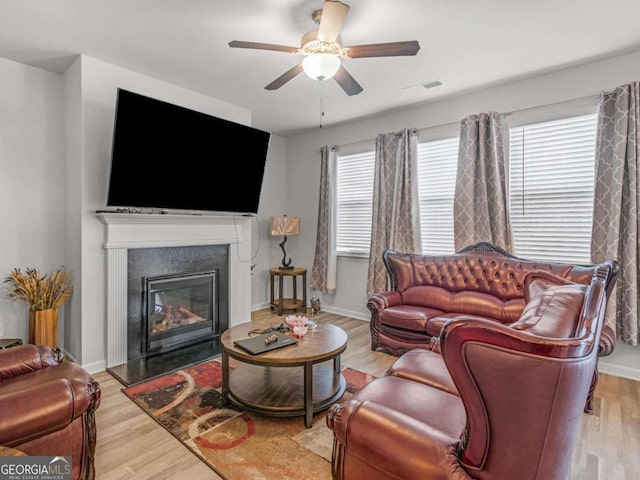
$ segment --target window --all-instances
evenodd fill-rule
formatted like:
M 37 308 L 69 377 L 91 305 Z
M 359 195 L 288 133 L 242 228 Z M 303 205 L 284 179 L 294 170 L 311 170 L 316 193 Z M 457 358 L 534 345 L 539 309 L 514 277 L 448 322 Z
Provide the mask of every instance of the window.
M 337 174 L 336 197 L 337 212 L 336 216 L 337 250 L 337 255 L 362 256 L 368 256 L 370 248 L 371 236 L 371 224 L 373 201 L 373 193 L 375 158 L 375 152 L 369 150 L 368 152 L 337 156 Z
M 510 214 L 515 255 L 529 259 L 582 263 L 589 263 L 594 190 L 596 129 L 597 116 L 593 114 L 528 125 L 510 129 Z
M 509 128 L 509 205 L 515 255 L 533 260 L 583 263 L 590 263 L 590 244 L 593 207 L 597 114 L 589 114 Z M 459 141 L 458 136 L 443 139 L 424 141 L 418 144 L 418 172 L 422 252 L 426 254 L 446 254 L 455 252 L 453 226 L 453 205 Z M 345 256 L 368 256 L 370 247 L 375 153 L 369 146 L 365 152 L 339 155 L 337 161 L 337 254 Z
M 455 251 L 454 241 L 453 210 L 459 139 L 458 137 L 422 143 L 418 144 L 418 174 L 422 251 L 426 254 L 449 254 Z

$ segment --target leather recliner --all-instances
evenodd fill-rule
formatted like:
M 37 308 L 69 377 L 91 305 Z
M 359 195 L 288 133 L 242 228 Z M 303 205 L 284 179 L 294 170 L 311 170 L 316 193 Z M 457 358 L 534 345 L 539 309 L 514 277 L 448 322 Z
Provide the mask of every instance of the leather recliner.
M 334 404 L 327 414 L 327 425 L 334 433 L 332 469 L 334 479 L 365 480 L 397 479 L 566 480 L 570 474 L 571 460 L 594 370 L 606 304 L 606 285 L 609 265 L 597 266 L 590 284 L 586 286 L 567 281 L 547 272 L 531 272 L 526 283 L 529 294 L 528 303 L 514 326 L 472 317 L 460 317 L 445 323 L 441 336 L 441 354 L 416 348 L 400 356 L 385 376 L 375 379 L 343 403 Z
M 15 448 L 30 456 L 72 456 L 72 479 L 92 480 L 95 476 L 94 461 L 96 437 L 95 412 L 100 403 L 101 394 L 100 385 L 78 364 L 64 360 L 60 350 L 41 345 L 26 344 L 0 351 L 0 445 Z

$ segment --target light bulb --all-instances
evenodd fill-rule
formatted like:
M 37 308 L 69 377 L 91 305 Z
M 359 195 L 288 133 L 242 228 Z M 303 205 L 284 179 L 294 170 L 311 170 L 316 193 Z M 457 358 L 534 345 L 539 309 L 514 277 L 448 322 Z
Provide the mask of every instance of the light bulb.
M 341 64 L 340 58 L 336 55 L 323 53 L 319 53 L 315 54 L 309 54 L 303 59 L 302 64 L 304 72 L 311 78 L 319 81 L 323 81 L 332 78 L 337 72 Z

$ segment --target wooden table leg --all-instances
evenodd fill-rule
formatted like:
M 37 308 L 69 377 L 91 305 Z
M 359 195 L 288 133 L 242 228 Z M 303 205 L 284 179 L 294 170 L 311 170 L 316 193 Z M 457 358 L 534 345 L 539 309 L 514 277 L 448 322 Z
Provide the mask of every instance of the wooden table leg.
M 270 303 L 271 311 L 273 311 L 275 303 L 275 297 L 274 290 L 275 286 L 274 283 L 274 275 L 272 272 L 270 275 Z
M 279 304 L 278 313 L 281 317 L 283 314 L 283 309 L 284 297 L 283 299 L 284 275 L 280 273 L 279 278 L 279 290 L 278 294 L 279 298 Z
M 313 365 L 310 361 L 304 364 L 304 410 L 305 420 L 304 420 L 306 428 L 311 428 L 313 423 L 313 399 L 312 395 L 313 393 L 312 389 L 313 385 Z
M 307 300 L 307 296 L 306 275 L 306 270 L 302 275 L 303 290 L 302 295 L 302 308 L 304 313 L 306 313 Z
M 292 275 L 293 289 L 293 301 L 294 305 L 293 306 L 295 310 L 293 311 L 297 311 L 297 275 Z
M 222 358 L 222 368 L 221 366 L 222 372 L 222 394 L 226 402 L 228 402 L 229 384 L 229 357 L 224 348 L 223 347 L 221 356 Z

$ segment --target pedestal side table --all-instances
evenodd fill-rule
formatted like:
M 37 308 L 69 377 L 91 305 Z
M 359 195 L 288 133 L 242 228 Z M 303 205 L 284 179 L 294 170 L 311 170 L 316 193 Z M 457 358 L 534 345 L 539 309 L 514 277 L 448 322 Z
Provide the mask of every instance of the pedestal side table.
M 269 269 L 270 277 L 270 303 L 272 311 L 277 308 L 279 315 L 283 315 L 283 311 L 292 311 L 296 312 L 300 311 L 306 313 L 307 294 L 306 281 L 307 268 L 296 267 L 289 269 L 281 269 L 277 267 Z M 292 297 L 284 298 L 284 277 L 288 277 L 292 279 Z M 298 277 L 302 277 L 302 298 L 298 299 L 297 282 Z M 278 277 L 278 294 L 276 299 L 275 292 L 275 288 L 276 278 L 274 277 Z

